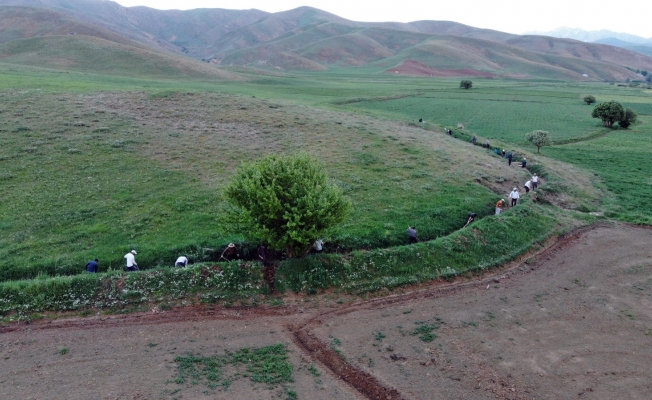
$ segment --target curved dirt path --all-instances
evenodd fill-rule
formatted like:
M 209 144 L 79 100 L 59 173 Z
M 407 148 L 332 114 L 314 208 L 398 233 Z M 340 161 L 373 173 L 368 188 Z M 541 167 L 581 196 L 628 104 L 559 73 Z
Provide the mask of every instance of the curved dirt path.
M 184 354 L 211 355 L 226 350 L 286 343 L 295 372 L 292 387 L 300 398 L 329 399 L 534 398 L 647 398 L 652 374 L 647 366 L 652 359 L 652 264 L 652 230 L 625 225 L 585 227 L 561 239 L 542 252 L 475 279 L 427 285 L 390 296 L 341 304 L 326 298 L 299 298 L 291 305 L 275 308 L 231 308 L 200 306 L 140 314 L 63 319 L 0 327 L 0 397 L 5 398 L 49 398 L 84 399 L 102 387 L 102 398 L 207 398 L 202 384 L 185 386 L 174 383 L 176 368 L 175 357 Z M 210 392 L 208 398 L 276 398 L 284 395 L 281 388 L 262 387 L 242 378 L 233 381 L 228 389 Z M 423 342 L 413 331 L 422 325 L 435 327 L 432 342 Z M 60 355 L 62 346 L 70 351 Z

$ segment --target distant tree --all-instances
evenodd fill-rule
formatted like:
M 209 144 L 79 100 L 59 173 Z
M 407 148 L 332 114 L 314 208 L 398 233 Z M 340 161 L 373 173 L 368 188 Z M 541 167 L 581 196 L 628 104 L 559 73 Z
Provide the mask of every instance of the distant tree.
M 539 153 L 541 147 L 550 145 L 551 141 L 549 137 L 549 132 L 542 130 L 536 130 L 526 134 L 526 140 L 534 144 L 537 148 L 537 152 Z
M 623 107 L 619 102 L 613 101 L 601 103 L 594 107 L 592 114 L 592 118 L 599 118 L 602 120 L 603 126 L 607 127 L 612 128 L 614 123 L 619 121 L 624 120 L 625 115 L 625 111 Z
M 270 155 L 260 160 L 242 165 L 224 192 L 226 199 L 233 207 L 229 215 L 231 222 L 242 229 L 245 235 L 268 244 L 271 250 L 285 251 L 289 258 L 305 256 L 315 240 L 319 239 L 328 229 L 341 222 L 351 209 L 351 201 L 345 197 L 341 188 L 329 183 L 323 166 L 315 157 L 305 154 L 293 156 Z M 265 265 L 265 277 L 272 291 L 276 268 L 269 268 Z
M 583 98 L 584 103 L 585 101 L 587 105 L 589 105 L 596 102 L 596 100 L 595 96 L 591 95 L 588 95 Z
M 632 124 L 636 122 L 637 118 L 637 114 L 632 110 L 628 108 L 626 108 L 624 114 L 624 118 L 619 121 L 618 122 L 619 126 L 626 129 L 627 128 Z
M 473 88 L 472 87 L 472 81 L 470 80 L 462 80 L 460 84 L 460 88 L 467 89 Z
M 647 76 L 648 75 L 648 71 L 644 70 L 643 70 L 639 73 L 643 76 Z

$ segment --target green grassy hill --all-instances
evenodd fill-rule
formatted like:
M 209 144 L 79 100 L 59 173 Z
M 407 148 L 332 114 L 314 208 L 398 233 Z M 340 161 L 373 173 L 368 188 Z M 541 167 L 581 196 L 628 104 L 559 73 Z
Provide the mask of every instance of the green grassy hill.
M 211 79 L 243 79 L 236 74 L 224 71 L 208 64 L 172 54 L 156 52 L 142 48 L 124 45 L 95 37 L 76 35 L 50 36 L 18 40 L 14 40 L 0 45 L 0 63 L 24 65 L 66 70 L 132 76 L 166 77 L 170 78 L 187 77 Z
M 326 237 L 328 251 L 384 247 L 405 244 L 407 225 L 416 225 L 423 240 L 433 239 L 460 229 L 470 211 L 483 217 L 492 214 L 494 202 L 527 177 L 527 172 L 515 167 L 508 169 L 503 159 L 440 132 L 434 124 L 420 126 L 309 106 L 307 102 L 323 102 L 320 96 L 339 99 L 355 93 L 396 90 L 390 81 L 355 84 L 310 78 L 266 77 L 255 82 L 195 84 L 188 79 L 179 91 L 176 83 L 151 91 L 142 87 L 153 82 L 132 80 L 138 91 L 126 91 L 125 83 L 113 85 L 121 91 L 68 90 L 64 79 L 58 89 L 48 82 L 46 91 L 40 89 L 50 78 L 48 73 L 34 72 L 23 76 L 31 76 L 34 88 L 11 86 L 16 79 L 2 81 L 3 106 L 1 110 L 0 135 L 4 144 L 0 152 L 0 178 L 6 191 L 22 195 L 7 197 L 0 212 L 0 279 L 30 277 L 39 274 L 75 274 L 88 259 L 99 257 L 103 268 L 120 268 L 125 253 L 135 247 L 142 267 L 170 264 L 179 253 L 186 252 L 195 260 L 205 259 L 232 240 L 250 250 L 257 243 L 245 242 L 242 233 L 230 230 L 221 217 L 224 204 L 219 193 L 241 161 L 254 159 L 268 153 L 308 151 L 323 160 L 330 175 L 353 200 L 355 211 L 344 223 Z M 284 101 L 274 99 L 292 95 Z
M 9 41 L 34 37 L 74 35 L 92 36 L 122 44 L 135 45 L 137 43 L 128 39 L 109 30 L 88 24 L 60 13 L 44 9 L 17 7 L 0 7 L 0 43 L 4 43 Z

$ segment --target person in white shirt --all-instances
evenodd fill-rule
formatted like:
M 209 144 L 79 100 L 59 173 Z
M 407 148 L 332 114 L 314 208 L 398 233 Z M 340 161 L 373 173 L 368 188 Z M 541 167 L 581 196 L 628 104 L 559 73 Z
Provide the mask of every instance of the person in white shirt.
M 322 252 L 323 248 L 324 241 L 321 239 L 317 239 L 313 244 L 313 249 L 317 252 L 319 253 Z
M 538 186 L 538 177 L 536 173 L 532 176 L 531 182 L 532 180 L 532 187 L 534 191 Z
M 187 256 L 183 255 L 179 257 L 178 257 L 175 263 L 175 267 L 187 267 L 188 263 L 188 259 Z
M 526 194 L 527 192 L 528 194 L 531 189 L 531 182 L 529 179 L 524 185 L 526 192 Z
M 520 197 L 520 196 L 516 187 L 515 187 L 509 196 L 511 200 L 511 207 L 514 207 L 517 203 L 517 202 Z
M 138 271 L 139 269 L 135 260 L 135 255 L 138 253 L 134 250 L 130 251 L 132 252 L 127 253 L 124 257 L 126 260 L 126 270 L 129 271 Z

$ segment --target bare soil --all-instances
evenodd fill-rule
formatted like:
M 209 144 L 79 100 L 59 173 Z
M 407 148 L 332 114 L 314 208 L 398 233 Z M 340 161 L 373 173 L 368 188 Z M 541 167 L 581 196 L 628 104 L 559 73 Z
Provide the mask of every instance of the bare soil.
M 617 224 L 582 229 L 558 241 L 543 252 L 476 279 L 461 278 L 454 282 L 438 282 L 389 296 L 337 304 L 332 297 L 286 298 L 286 306 L 252 308 L 188 307 L 162 312 L 48 320 L 4 326 L 0 331 L 0 399 L 167 399 L 180 398 L 257 399 L 290 398 L 288 390 L 296 392 L 298 399 L 566 399 L 575 398 L 610 399 L 647 399 L 652 388 L 652 296 L 652 229 Z M 175 357 L 191 354 L 207 356 L 248 347 L 260 347 L 278 343 L 287 344 L 295 382 L 278 385 L 256 383 L 242 374 L 235 377 L 228 388 L 209 389 L 203 382 L 178 384 Z

